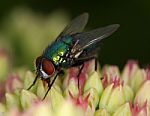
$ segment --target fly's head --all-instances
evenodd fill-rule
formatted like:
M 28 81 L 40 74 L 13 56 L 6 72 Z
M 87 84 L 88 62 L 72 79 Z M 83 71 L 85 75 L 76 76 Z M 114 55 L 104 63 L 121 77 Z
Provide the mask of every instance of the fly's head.
M 45 79 L 52 77 L 55 73 L 55 67 L 53 63 L 48 59 L 41 56 L 37 58 L 36 61 L 36 68 L 37 74 L 40 78 Z

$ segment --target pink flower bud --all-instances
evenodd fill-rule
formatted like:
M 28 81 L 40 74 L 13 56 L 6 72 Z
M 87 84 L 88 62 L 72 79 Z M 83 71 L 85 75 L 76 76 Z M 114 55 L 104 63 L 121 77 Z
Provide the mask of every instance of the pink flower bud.
M 120 72 L 118 67 L 117 66 L 113 66 L 105 65 L 102 71 L 102 81 L 104 88 L 109 84 L 110 84 L 112 80 L 117 79 L 115 78 L 119 79 L 120 75 Z
M 6 82 L 5 89 L 6 87 L 6 92 L 12 93 L 13 92 L 18 89 L 21 90 L 23 88 L 23 84 L 18 75 L 10 75 L 7 80 Z
M 150 92 L 146 90 L 149 90 L 150 86 L 150 77 L 149 72 L 150 70 L 147 70 L 147 80 L 145 80 L 137 92 L 135 96 L 135 98 L 134 102 L 139 104 L 141 106 L 147 101 L 148 106 L 150 107 Z
M 116 79 L 111 83 L 113 84 L 108 85 L 104 90 L 100 99 L 99 108 L 104 108 L 110 113 L 112 113 L 123 104 L 127 101 L 126 100 L 132 99 L 132 97 L 128 97 L 132 95 L 133 97 L 133 94 L 126 94 L 126 89 L 125 89 L 123 84 L 120 80 Z

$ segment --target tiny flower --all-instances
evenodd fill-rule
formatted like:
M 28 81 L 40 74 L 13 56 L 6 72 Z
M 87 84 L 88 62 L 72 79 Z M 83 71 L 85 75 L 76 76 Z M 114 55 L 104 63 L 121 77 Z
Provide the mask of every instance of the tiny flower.
M 80 91 L 77 97 L 73 97 L 70 91 L 69 93 L 72 101 L 75 105 L 75 106 L 80 108 L 85 112 L 85 116 L 90 116 L 94 114 L 95 110 L 94 105 L 93 107 L 93 103 L 92 105 L 89 98 L 90 97 L 90 93 L 89 92 L 86 96 L 82 96 Z
M 90 95 L 91 94 L 89 94 L 83 98 L 83 96 L 82 96 L 80 91 L 77 97 L 73 97 L 71 92 L 69 92 L 70 96 L 72 100 L 75 104 L 76 105 L 80 107 L 85 111 L 87 110 L 88 106 L 88 99 Z
M 69 94 L 69 90 L 75 98 L 76 96 L 77 98 L 78 93 L 79 95 L 79 90 L 77 85 L 75 81 L 73 80 L 75 79 L 70 79 L 67 87 L 64 92 L 64 96 L 69 97 L 70 95 Z
M 92 61 L 88 61 L 84 63 L 84 66 L 82 70 L 80 69 L 82 67 L 75 67 L 77 68 L 73 67 L 68 70 L 68 74 L 65 79 L 64 82 L 64 88 L 66 88 L 68 86 L 70 78 L 71 79 L 73 79 L 78 87 L 78 84 L 79 84 L 79 89 L 82 91 L 83 90 L 86 79 L 90 76 L 88 75 L 92 75 L 93 72 L 94 74 L 95 68 L 95 60 L 90 60 Z M 79 76 L 78 78 L 78 75 L 80 71 L 81 70 L 81 72 Z M 79 83 L 78 83 L 78 79 L 79 79 Z
M 87 74 L 82 72 L 80 74 L 78 78 L 79 69 L 80 68 L 78 68 L 73 67 L 68 70 L 68 75 L 66 77 L 64 81 L 64 87 L 65 89 L 68 85 L 70 80 L 73 80 L 74 81 L 74 85 L 75 83 L 78 88 L 78 80 L 79 78 L 79 88 L 82 90 L 83 87 L 87 78 Z
M 103 89 L 102 83 L 99 76 L 97 72 L 95 71 L 96 72 L 92 73 L 86 81 L 84 88 L 84 92 L 85 92 L 91 88 L 95 88 L 97 90 L 99 97 L 102 93 Z
M 102 71 L 102 78 L 107 78 L 107 83 L 110 83 L 111 80 L 114 80 L 114 78 L 119 78 L 120 76 L 120 72 L 118 67 L 116 66 L 115 66 L 111 65 L 113 66 L 105 65 Z
M 129 60 L 125 66 L 122 73 L 122 76 L 121 76 L 124 81 L 125 84 L 128 84 L 129 83 L 131 78 L 133 77 L 135 73 L 139 68 L 139 67 L 136 61 L 132 60 Z
M 95 67 L 96 63 L 95 65 L 95 60 L 92 60 L 88 61 L 84 63 L 84 67 L 82 71 L 84 73 L 88 73 L 86 74 L 90 75 L 95 71 Z M 99 68 L 99 64 L 97 64 L 97 68 Z M 98 70 L 97 71 L 98 73 Z
M 18 89 L 19 90 L 21 90 L 23 87 L 22 81 L 20 79 L 18 75 L 16 75 L 12 74 L 11 76 L 10 74 L 7 80 L 5 85 L 6 91 L 7 92 L 11 93 Z
M 88 102 L 88 104 L 92 107 L 93 104 L 95 108 L 96 108 L 99 102 L 99 95 L 96 89 L 95 88 L 91 88 L 89 89 L 85 92 L 83 96 L 85 97 L 89 95 Z
M 133 90 L 135 94 L 139 88 L 146 78 L 146 71 L 144 69 L 140 69 L 136 61 L 131 60 L 129 61 L 128 62 L 125 67 L 122 74 L 122 80 L 123 80 L 125 84 L 128 84 Z
M 146 100 L 148 105 L 150 108 L 150 92 L 146 91 L 149 90 L 150 86 L 150 79 L 149 70 L 147 73 L 147 80 L 145 80 L 145 81 L 141 86 L 137 92 L 135 96 L 135 98 L 134 102 L 137 103 L 141 106 L 145 103 Z
M 140 107 L 136 102 L 135 104 L 129 103 L 128 102 L 124 104 L 117 109 L 113 115 L 114 116 L 149 116 L 150 114 L 150 112 L 146 102 L 145 102 L 143 106 Z
M 139 106 L 138 103 L 132 104 L 130 104 L 130 108 L 132 113 L 132 116 L 149 116 L 150 114 L 150 112 L 146 101 L 142 106 Z
M 101 97 L 100 99 L 99 108 L 104 108 L 108 110 L 108 112 L 112 113 L 121 105 L 125 103 L 127 98 L 125 92 L 124 92 L 125 90 L 123 86 L 124 86 L 119 80 L 115 79 L 112 83 L 113 84 L 108 85 L 103 92 Z M 129 96 L 128 98 L 130 98 Z
M 135 94 L 140 87 L 141 85 L 145 80 L 146 78 L 146 71 L 143 69 L 138 69 L 135 73 L 135 74 L 131 79 L 129 83 L 130 86 L 134 92 Z
M 114 116 L 149 116 L 150 114 L 150 112 L 146 102 L 143 104 L 144 105 L 140 107 L 136 102 L 135 104 L 129 103 L 128 102 L 124 104 L 117 109 L 113 115 Z

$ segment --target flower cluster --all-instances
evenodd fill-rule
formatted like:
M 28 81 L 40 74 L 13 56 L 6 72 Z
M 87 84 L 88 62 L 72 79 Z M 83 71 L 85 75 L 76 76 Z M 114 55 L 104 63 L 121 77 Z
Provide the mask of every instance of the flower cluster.
M 65 75 L 58 77 L 44 101 L 42 101 L 43 96 L 44 98 L 45 93 L 48 88 L 46 83 L 39 79 L 33 88 L 28 91 L 27 89 L 32 83 L 35 77 L 34 73 L 25 69 L 21 68 L 14 71 L 10 71 L 10 65 L 7 53 L 3 50 L 0 50 L 0 64 L 2 64 L 0 76 L 0 115 L 13 116 L 43 116 L 41 115 L 48 116 L 96 116 L 149 116 L 150 102 L 150 92 L 148 92 L 150 87 L 150 69 L 141 69 L 138 65 L 136 61 L 128 61 L 121 73 L 117 66 L 105 65 L 101 71 L 99 67 L 97 71 L 95 71 L 95 61 L 90 61 L 85 63 L 84 67 L 79 77 L 79 88 L 78 85 L 78 80 L 77 75 L 80 68 L 73 67 L 65 71 Z

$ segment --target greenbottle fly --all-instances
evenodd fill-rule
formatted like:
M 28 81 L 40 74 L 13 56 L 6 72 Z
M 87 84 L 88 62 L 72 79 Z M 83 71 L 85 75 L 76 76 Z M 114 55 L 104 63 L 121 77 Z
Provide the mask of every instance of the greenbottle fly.
M 55 81 L 57 77 L 63 74 L 64 74 L 64 69 L 66 69 L 72 67 L 78 66 L 80 69 L 78 74 L 77 77 L 79 77 L 82 70 L 84 66 L 84 62 L 90 60 L 95 59 L 95 71 L 97 67 L 97 57 L 96 53 L 99 47 L 99 43 L 100 43 L 102 39 L 106 38 L 116 31 L 118 29 L 119 25 L 120 24 L 115 24 L 100 28 L 95 29 L 91 31 L 86 32 L 82 32 L 86 25 L 88 21 L 89 16 L 88 13 L 83 13 L 71 21 L 60 34 L 53 43 L 52 43 L 44 50 L 43 54 L 36 59 L 36 77 L 31 85 L 28 89 L 29 90 L 36 82 L 38 78 L 40 78 L 48 83 L 48 89 L 43 99 L 45 99 L 45 98 Z M 79 85 L 79 80 L 78 82 L 78 87 Z

